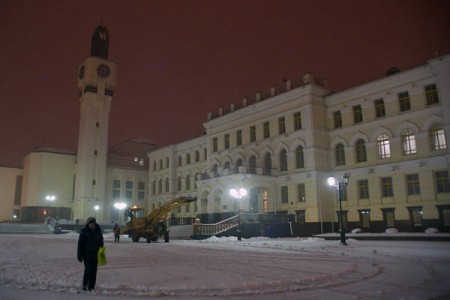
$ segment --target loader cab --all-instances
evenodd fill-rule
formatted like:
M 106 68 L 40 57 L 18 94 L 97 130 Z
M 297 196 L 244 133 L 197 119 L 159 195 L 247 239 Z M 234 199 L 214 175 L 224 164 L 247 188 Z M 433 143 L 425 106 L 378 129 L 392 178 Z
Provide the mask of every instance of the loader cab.
M 145 217 L 143 208 L 140 208 L 135 205 L 132 207 L 131 207 L 125 212 L 127 216 L 127 224 L 135 219 L 144 219 Z

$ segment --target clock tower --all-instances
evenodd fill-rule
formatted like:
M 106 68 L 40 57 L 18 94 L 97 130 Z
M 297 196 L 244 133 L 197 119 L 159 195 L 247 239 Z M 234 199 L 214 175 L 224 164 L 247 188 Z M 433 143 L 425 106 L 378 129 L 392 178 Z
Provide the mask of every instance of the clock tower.
M 80 90 L 80 122 L 74 196 L 73 219 L 86 219 L 95 214 L 98 220 L 103 220 L 105 216 L 105 186 L 108 140 L 109 114 L 114 91 L 117 83 L 117 63 L 108 60 L 109 40 L 108 30 L 102 23 L 96 29 L 92 37 L 90 56 L 85 59 L 79 67 L 78 80 L 78 86 Z M 100 208 L 97 213 L 93 210 L 96 204 Z

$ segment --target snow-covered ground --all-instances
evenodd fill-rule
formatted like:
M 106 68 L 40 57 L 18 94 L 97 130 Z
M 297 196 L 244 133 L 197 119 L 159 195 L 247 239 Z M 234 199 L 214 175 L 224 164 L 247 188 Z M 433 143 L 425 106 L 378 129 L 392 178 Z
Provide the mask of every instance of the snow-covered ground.
M 450 242 L 382 241 L 363 241 L 349 240 L 347 246 L 340 245 L 338 241 L 327 241 L 315 238 L 303 239 L 299 238 L 281 239 L 255 238 L 238 241 L 234 238 L 212 238 L 203 241 L 185 240 L 174 240 L 169 243 L 132 243 L 129 238 L 123 236 L 120 243 L 115 243 L 112 235 L 104 235 L 108 264 L 99 268 L 96 292 L 90 293 L 80 291 L 83 267 L 76 258 L 77 233 L 57 234 L 0 234 L 0 299 L 66 299 L 91 299 L 98 300 L 163 298 L 176 299 L 209 299 L 213 297 L 226 299 L 450 299 Z

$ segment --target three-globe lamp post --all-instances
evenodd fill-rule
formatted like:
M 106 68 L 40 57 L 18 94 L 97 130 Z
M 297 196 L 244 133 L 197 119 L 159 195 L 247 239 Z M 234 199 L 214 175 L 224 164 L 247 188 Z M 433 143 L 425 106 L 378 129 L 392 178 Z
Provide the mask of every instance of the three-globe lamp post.
M 230 190 L 230 195 L 234 198 L 236 199 L 237 205 L 237 220 L 238 224 L 237 231 L 237 235 L 238 241 L 241 241 L 242 240 L 240 226 L 240 214 L 239 201 L 244 197 L 247 195 L 247 190 L 244 188 L 240 188 L 239 190 L 234 188 L 233 188 L 231 189 Z
M 327 181 L 329 185 L 336 188 L 338 194 L 339 210 L 339 225 L 340 243 L 343 245 L 347 245 L 346 241 L 345 232 L 343 229 L 342 207 L 342 199 L 341 190 L 343 186 L 346 187 L 348 183 L 349 179 L 349 174 L 345 173 L 342 178 L 338 181 L 332 176 L 329 177 Z

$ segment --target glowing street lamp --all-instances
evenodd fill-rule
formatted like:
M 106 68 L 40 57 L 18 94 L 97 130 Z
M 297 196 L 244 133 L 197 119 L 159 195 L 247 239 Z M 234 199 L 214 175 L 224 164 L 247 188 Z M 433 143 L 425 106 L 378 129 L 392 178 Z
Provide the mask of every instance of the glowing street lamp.
M 118 202 L 114 204 L 114 207 L 119 210 L 119 225 L 121 225 L 121 216 L 120 211 L 124 209 L 125 209 L 126 205 L 126 203 L 122 202 Z
M 97 218 L 96 215 L 97 211 L 101 208 L 100 207 L 99 205 L 94 205 L 93 210 L 94 208 L 94 217 Z
M 328 185 L 336 188 L 338 194 L 339 210 L 339 223 L 340 243 L 343 245 L 347 245 L 346 241 L 345 232 L 343 229 L 342 208 L 342 200 L 341 191 L 342 185 L 347 186 L 349 179 L 350 174 L 346 173 L 343 176 L 340 181 L 338 181 L 332 176 L 330 176 L 327 180 Z
M 45 198 L 47 202 L 48 200 L 50 204 L 49 205 L 50 208 L 51 208 L 52 201 L 53 203 L 56 199 L 56 196 L 54 195 L 47 195 Z M 48 208 L 47 216 L 50 217 L 50 209 L 49 210 Z
M 237 212 L 238 228 L 237 230 L 238 240 L 241 241 L 240 219 L 240 213 L 239 202 L 241 199 L 247 195 L 247 190 L 243 188 L 241 188 L 238 190 L 233 188 L 231 189 L 230 190 L 230 195 L 234 198 L 236 199 L 237 205 Z

